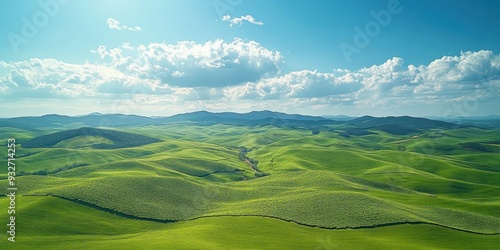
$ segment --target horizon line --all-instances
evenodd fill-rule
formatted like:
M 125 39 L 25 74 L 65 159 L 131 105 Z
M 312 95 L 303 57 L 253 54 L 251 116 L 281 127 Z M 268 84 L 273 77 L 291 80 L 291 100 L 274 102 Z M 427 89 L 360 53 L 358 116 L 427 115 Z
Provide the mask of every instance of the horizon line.
M 114 115 L 135 116 L 151 118 L 165 118 L 174 116 L 179 115 L 196 113 L 205 112 L 213 114 L 231 113 L 236 114 L 248 114 L 254 112 L 267 112 L 284 114 L 291 115 L 297 115 L 315 117 L 321 117 L 325 118 L 332 117 L 342 117 L 357 118 L 366 116 L 377 117 L 402 117 L 406 116 L 420 118 L 446 118 L 450 119 L 457 118 L 474 118 L 497 117 L 500 119 L 500 114 L 477 115 L 477 116 L 472 115 L 468 116 L 444 116 L 433 115 L 421 116 L 407 115 L 409 114 L 401 115 L 389 115 L 381 116 L 366 114 L 358 116 L 354 116 L 343 114 L 337 114 L 333 115 L 329 114 L 321 115 L 316 115 L 296 113 L 289 113 L 278 111 L 274 111 L 266 109 L 262 110 L 254 110 L 246 112 L 224 111 L 213 111 L 201 110 L 179 113 L 171 115 L 146 115 L 130 113 L 129 114 L 121 113 L 110 113 L 92 112 L 84 114 L 70 115 L 66 114 L 50 113 L 39 115 L 26 115 L 6 117 L 0 116 L 0 119 L 5 119 L 22 118 L 33 117 L 33 118 L 53 115 L 57 116 L 78 117 L 83 117 L 93 115 Z

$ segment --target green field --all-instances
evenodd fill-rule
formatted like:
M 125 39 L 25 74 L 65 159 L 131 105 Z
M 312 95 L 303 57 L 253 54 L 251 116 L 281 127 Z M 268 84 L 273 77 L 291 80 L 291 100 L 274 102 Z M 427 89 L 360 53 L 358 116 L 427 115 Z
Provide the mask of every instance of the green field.
M 119 131 L 157 138 L 162 141 L 140 146 L 100 149 L 91 146 L 112 143 L 105 138 L 94 136 L 80 136 L 59 142 L 51 147 L 22 148 L 22 143 L 38 136 L 55 132 L 51 130 L 28 131 L 11 128 L 0 128 L 1 139 L 16 138 L 16 172 L 22 174 L 16 177 L 16 243 L 8 242 L 6 232 L 0 240 L 0 244 L 11 249 L 496 249 L 500 247 L 500 155 L 496 150 L 500 136 L 500 129 L 459 128 L 455 129 L 428 129 L 405 135 L 396 135 L 373 129 L 365 135 L 345 137 L 342 125 L 333 125 L 317 134 L 306 128 L 266 126 L 201 125 L 173 123 L 165 125 L 111 128 Z M 8 191 L 4 187 L 0 191 L 0 221 L 8 223 Z M 0 171 L 0 186 L 8 187 L 6 152 Z

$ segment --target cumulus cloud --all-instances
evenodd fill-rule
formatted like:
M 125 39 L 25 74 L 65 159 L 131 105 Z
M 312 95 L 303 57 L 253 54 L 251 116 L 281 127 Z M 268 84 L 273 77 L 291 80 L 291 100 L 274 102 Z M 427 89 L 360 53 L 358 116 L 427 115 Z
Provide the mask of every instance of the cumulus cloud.
M 490 51 L 480 51 L 476 52 L 463 52 L 460 56 L 446 57 L 435 60 L 428 65 L 411 65 L 405 66 L 402 58 L 395 57 L 382 64 L 364 68 L 354 71 L 343 69 L 337 69 L 330 73 L 323 73 L 307 70 L 295 71 L 279 76 L 266 78 L 243 85 L 230 87 L 225 89 L 226 96 L 231 100 L 242 99 L 278 100 L 291 99 L 300 99 L 319 102 L 318 106 L 327 105 L 353 104 L 366 107 L 421 103 L 443 103 L 467 99 L 474 100 L 499 97 L 500 73 L 500 55 L 496 55 Z
M 491 51 L 479 51 L 477 52 L 462 52 L 460 56 L 446 56 L 432 62 L 427 66 L 412 67 L 412 73 L 414 76 L 414 82 L 419 84 L 413 92 L 417 93 L 426 89 L 436 94 L 452 94 L 455 92 L 464 92 L 476 89 L 483 89 L 500 78 L 500 55 L 496 55 Z
M 51 59 L 33 59 L 16 62 L 0 62 L 0 97 L 5 98 L 55 98 L 60 99 L 83 98 L 127 100 L 132 103 L 165 108 L 174 105 L 188 109 L 240 107 L 244 102 L 247 108 L 273 109 L 285 105 L 298 108 L 305 105 L 313 110 L 351 106 L 369 108 L 407 105 L 455 102 L 467 100 L 498 100 L 500 85 L 500 56 L 490 51 L 464 52 L 456 56 L 447 56 L 437 59 L 426 65 L 406 65 L 402 58 L 394 57 L 381 64 L 356 70 L 335 69 L 330 72 L 319 72 L 315 70 L 300 70 L 280 74 L 279 65 L 284 62 L 280 52 L 267 49 L 257 42 L 237 39 L 230 42 L 216 40 L 200 44 L 188 41 L 173 44 L 157 43 L 135 46 L 125 43 L 116 48 L 99 47 L 91 52 L 96 55 L 97 61 L 93 63 L 73 64 Z
M 313 98 L 334 97 L 338 100 L 357 100 L 357 102 L 366 104 L 380 102 L 384 100 L 407 100 L 416 99 L 423 100 L 427 99 L 433 100 L 438 96 L 465 96 L 475 92 L 486 90 L 490 92 L 498 93 L 492 85 L 496 84 L 500 78 L 500 55 L 496 55 L 490 51 L 480 51 L 476 52 L 463 52 L 460 56 L 450 57 L 445 57 L 435 60 L 428 65 L 422 65 L 418 66 L 412 65 L 405 66 L 402 58 L 395 57 L 382 64 L 364 68 L 354 71 L 342 69 L 337 69 L 330 73 L 323 73 L 308 70 L 296 71 L 280 76 L 265 78 L 259 81 L 242 86 L 237 86 L 238 91 L 228 91 L 228 93 L 238 93 L 238 97 L 260 97 L 264 99 L 286 98 Z
M 235 25 L 243 25 L 241 24 L 245 21 L 249 23 L 257 25 L 262 26 L 264 23 L 260 21 L 256 21 L 256 20 L 253 16 L 249 15 L 247 15 L 239 17 L 235 17 L 231 18 L 231 16 L 227 15 L 225 15 L 221 20 L 230 22 L 230 27 L 234 26 Z
M 296 98 L 313 98 L 345 94 L 351 93 L 360 89 L 361 84 L 357 82 L 348 82 L 335 78 L 335 75 L 331 73 L 320 73 L 316 71 L 304 70 L 302 71 L 295 71 L 281 76 L 264 79 L 255 84 L 255 89 L 259 95 L 265 98 L 279 98 L 283 97 Z
M 108 18 L 106 21 L 106 23 L 110 29 L 119 30 L 137 31 L 141 31 L 143 29 L 139 26 L 131 27 L 121 24 L 118 20 L 112 18 Z
M 181 87 L 221 87 L 240 84 L 246 82 L 257 81 L 263 77 L 276 74 L 280 72 L 279 66 L 282 62 L 283 58 L 280 52 L 267 49 L 255 41 L 247 41 L 237 38 L 230 42 L 219 39 L 201 44 L 190 41 L 181 41 L 176 44 L 154 43 L 139 46 L 134 49 L 128 48 L 127 52 L 119 48 L 108 49 L 104 46 L 101 46 L 92 52 L 107 60 L 110 66 L 143 79 L 155 79 L 169 85 Z
M 394 58 L 381 65 L 363 69 L 356 72 L 362 74 L 358 80 L 364 84 L 364 88 L 357 93 L 358 98 L 360 103 L 376 102 L 380 103 L 384 100 L 398 100 L 402 102 L 407 102 L 413 100 L 417 102 L 424 102 L 428 101 L 430 103 L 439 101 L 444 102 L 466 98 L 478 98 L 478 92 L 485 98 L 498 95 L 498 88 L 491 87 L 497 83 L 500 76 L 500 55 L 496 55 L 491 51 L 480 51 L 476 52 L 462 52 L 460 56 L 446 56 L 435 60 L 428 65 L 419 65 L 421 66 L 410 65 L 404 68 L 402 59 L 398 58 Z
M 110 94 L 132 94 L 136 93 L 153 94 L 169 93 L 168 86 L 161 86 L 158 81 L 143 79 L 128 75 L 115 69 L 106 66 L 93 64 L 71 64 L 52 59 L 39 59 L 35 58 L 30 60 L 10 63 L 6 68 L 8 73 L 0 76 L 0 81 L 8 88 L 4 91 L 5 97 L 19 98 L 26 97 L 48 98 L 55 97 L 65 98 L 70 97 L 95 97 Z

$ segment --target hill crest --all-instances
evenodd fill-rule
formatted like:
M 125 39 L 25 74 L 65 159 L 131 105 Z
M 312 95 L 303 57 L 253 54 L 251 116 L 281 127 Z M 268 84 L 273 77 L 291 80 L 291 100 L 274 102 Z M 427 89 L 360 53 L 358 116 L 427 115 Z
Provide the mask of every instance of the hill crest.
M 91 145 L 94 148 L 105 149 L 120 148 L 131 147 L 143 145 L 158 142 L 162 141 L 161 140 L 147 136 L 112 130 L 85 127 L 82 128 L 57 132 L 36 137 L 23 143 L 21 147 L 27 148 L 48 147 L 52 147 L 61 142 L 77 137 L 85 136 L 102 137 L 112 142 L 112 144 L 103 143 Z
M 409 116 L 398 116 L 376 117 L 367 115 L 357 118 L 348 119 L 344 118 L 338 120 L 332 117 L 313 116 L 298 114 L 290 114 L 266 110 L 260 111 L 253 111 L 246 113 L 224 112 L 216 113 L 205 111 L 198 111 L 165 117 L 149 117 L 136 115 L 92 113 L 84 116 L 69 116 L 53 114 L 35 117 L 0 118 L 0 127 L 12 127 L 33 130 L 44 127 L 61 128 L 59 127 L 72 128 L 84 126 L 93 127 L 99 127 L 103 126 L 110 127 L 153 125 L 159 125 L 177 122 L 190 122 L 202 124 L 218 124 L 258 126 L 273 125 L 279 126 L 306 127 L 313 127 L 336 124 L 344 124 L 361 128 L 371 128 L 393 126 L 405 127 L 411 129 L 424 129 L 441 128 L 445 129 L 470 127 L 470 125 L 460 125 L 447 121 L 434 120 L 426 118 L 413 117 Z
M 407 116 L 392 116 L 382 117 L 365 116 L 348 121 L 348 124 L 356 126 L 362 128 L 368 128 L 384 126 L 392 125 L 396 126 L 405 127 L 411 129 L 432 129 L 436 128 L 447 129 L 460 128 L 469 127 L 471 126 L 465 126 L 443 121 L 431 120 L 431 119 L 415 117 Z

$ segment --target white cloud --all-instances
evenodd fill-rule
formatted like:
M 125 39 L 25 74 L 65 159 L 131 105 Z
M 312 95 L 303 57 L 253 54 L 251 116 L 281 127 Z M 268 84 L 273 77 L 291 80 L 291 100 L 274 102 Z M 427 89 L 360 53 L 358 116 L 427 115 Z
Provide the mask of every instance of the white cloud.
M 280 52 L 267 49 L 255 41 L 246 41 L 236 37 L 233 41 L 229 42 L 219 39 L 201 44 L 190 41 L 181 41 L 176 44 L 154 43 L 139 46 L 134 49 L 123 50 L 119 48 L 108 49 L 102 45 L 92 52 L 107 60 L 111 66 L 129 74 L 145 79 L 155 79 L 169 85 L 183 87 L 220 87 L 240 84 L 246 82 L 257 81 L 263 77 L 276 74 L 280 72 L 279 66 L 282 62 L 283 58 Z
M 128 50 L 132 50 L 135 48 L 131 46 L 130 43 L 125 43 L 127 42 L 123 43 L 122 44 L 121 48 Z
M 305 70 L 301 71 L 295 71 L 282 76 L 264 79 L 255 84 L 255 88 L 259 95 L 265 98 L 278 98 L 282 97 L 299 98 L 309 98 L 331 96 L 351 93 L 357 90 L 361 87 L 361 84 L 356 82 L 346 82 L 335 78 L 335 75 L 331 73 L 319 73 L 316 71 Z
M 230 26 L 232 27 L 234 25 L 241 25 L 244 21 L 257 25 L 262 26 L 264 23 L 260 21 L 256 21 L 256 20 L 253 16 L 249 15 L 247 15 L 239 17 L 235 17 L 231 18 L 232 17 L 228 15 L 224 15 L 222 19 L 223 21 L 227 21 L 230 22 Z
M 132 27 L 128 27 L 130 26 L 123 25 L 117 20 L 112 18 L 108 18 L 106 21 L 106 23 L 110 29 L 119 30 L 137 31 L 141 31 L 142 29 L 142 28 L 138 26 Z
M 283 75 L 264 79 L 244 85 L 226 88 L 225 92 L 230 100 L 239 99 L 256 98 L 261 100 L 294 98 L 303 99 L 328 100 L 328 104 L 354 103 L 361 106 L 378 106 L 391 104 L 418 103 L 431 103 L 470 98 L 477 99 L 479 95 L 485 98 L 498 97 L 500 78 L 500 55 L 496 55 L 489 51 L 480 51 L 476 52 L 465 52 L 455 57 L 445 57 L 436 60 L 427 65 L 416 66 L 412 65 L 405 67 L 403 59 L 395 57 L 380 65 L 376 65 L 355 71 L 340 69 L 335 70 L 331 73 L 323 73 L 308 70 L 296 71 Z
M 12 100 L 25 98 L 32 99 L 49 98 L 62 100 L 71 99 L 75 100 L 88 99 L 115 101 L 116 112 L 128 112 L 122 105 L 136 105 L 127 107 L 134 110 L 143 104 L 153 110 L 163 110 L 167 107 L 185 111 L 210 108 L 224 110 L 273 109 L 288 107 L 296 109 L 326 110 L 333 108 L 357 107 L 368 110 L 389 108 L 404 105 L 409 107 L 425 104 L 437 104 L 463 102 L 467 100 L 492 102 L 500 97 L 500 56 L 490 51 L 464 52 L 457 56 L 448 56 L 435 60 L 427 65 L 405 65 L 403 59 L 395 57 L 381 64 L 356 70 L 336 69 L 329 72 L 319 72 L 315 70 L 301 70 L 280 74 L 279 66 L 283 58 L 279 52 L 270 50 L 256 42 L 237 39 L 230 42 L 219 40 L 211 41 L 201 44 L 189 41 L 172 44 L 157 43 L 135 47 L 126 43 L 118 48 L 108 48 L 101 46 L 92 51 L 98 60 L 94 63 L 73 64 L 51 59 L 33 59 L 16 62 L 0 62 L 0 97 Z
M 8 90 L 4 91 L 5 97 L 17 98 L 30 97 L 48 98 L 51 97 L 59 98 L 76 97 L 100 97 L 108 95 L 126 94 L 131 95 L 139 93 L 152 94 L 159 94 L 171 92 L 167 86 L 160 85 L 158 81 L 147 79 L 140 79 L 134 76 L 131 76 L 112 68 L 106 66 L 93 64 L 72 64 L 66 63 L 52 59 L 31 59 L 27 61 L 15 62 L 8 65 L 10 69 L 8 73 L 0 77 L 0 82 L 6 84 Z
M 365 75 L 360 80 L 365 86 L 362 90 L 358 91 L 357 95 L 359 102 L 365 104 L 379 102 L 382 100 L 398 100 L 402 103 L 407 103 L 412 101 L 433 103 L 438 102 L 446 102 L 466 98 L 476 98 L 477 93 L 489 93 L 482 96 L 485 97 L 498 95 L 498 88 L 492 88 L 491 85 L 500 78 L 500 64 L 499 66 L 500 55 L 496 55 L 491 51 L 479 51 L 477 52 L 462 52 L 460 56 L 446 56 L 439 59 L 435 60 L 428 65 L 402 67 L 402 60 L 398 58 L 394 58 L 381 65 L 363 69 L 359 71 Z

